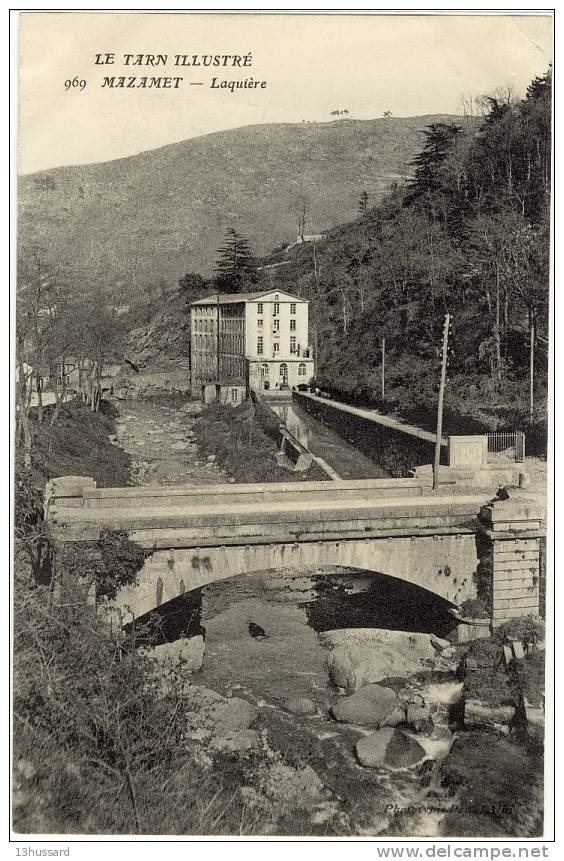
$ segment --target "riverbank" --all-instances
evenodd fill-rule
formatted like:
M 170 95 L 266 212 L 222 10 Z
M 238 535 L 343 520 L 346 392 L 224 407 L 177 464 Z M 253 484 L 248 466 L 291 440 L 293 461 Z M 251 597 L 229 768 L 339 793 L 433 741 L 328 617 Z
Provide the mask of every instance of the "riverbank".
M 128 452 L 111 442 L 116 439 L 116 427 L 121 414 L 114 404 L 102 400 L 99 412 L 94 412 L 78 397 L 61 407 L 55 423 L 51 424 L 54 405 L 45 408 L 41 425 L 32 411 L 32 462 L 33 480 L 36 486 L 42 489 L 45 483 L 52 478 L 67 475 L 86 475 L 95 479 L 99 487 L 126 486 L 131 483 L 131 458 Z
M 184 595 L 162 611 L 174 615 L 174 624 L 156 625 L 166 649 L 136 648 L 128 633 L 116 651 L 116 637 L 88 607 L 68 609 L 73 596 L 53 607 L 47 589 L 30 587 L 29 577 L 18 578 L 15 665 L 17 681 L 16 775 L 16 828 L 22 833 L 258 834 L 273 835 L 436 836 L 463 833 L 465 815 L 473 816 L 473 836 L 538 835 L 539 758 L 515 737 L 506 738 L 500 730 L 477 731 L 461 724 L 455 713 L 462 686 L 456 676 L 461 650 L 429 634 L 400 631 L 412 603 L 421 617 L 422 605 L 402 592 L 384 593 L 378 580 L 351 570 L 313 571 L 257 572 Z M 108 425 L 104 452 L 132 465 L 131 481 L 138 484 L 225 483 L 227 473 L 219 458 L 201 450 L 197 427 L 204 417 L 199 404 L 127 402 Z M 484 819 L 472 798 L 504 804 L 525 764 L 528 779 L 514 812 L 498 811 Z M 45 689 L 45 661 L 58 681 L 37 709 L 36 692 Z M 236 409 L 220 420 L 236 433 L 251 426 L 235 423 Z M 73 458 L 90 438 L 77 425 Z M 527 799 L 535 813 L 520 826 L 517 818 Z M 381 605 L 392 606 L 397 618 L 383 618 Z M 504 779 L 489 781 L 490 762 Z M 359 631 L 359 624 L 388 629 Z M 499 757 L 507 759 L 508 768 L 500 772 Z M 429 632 L 438 622 L 430 612 Z M 216 417 L 206 428 L 210 440 Z
M 214 458 L 234 482 L 243 483 L 318 481 L 329 480 L 326 472 L 315 462 L 304 472 L 294 472 L 278 465 L 275 456 L 278 450 L 276 443 L 260 425 L 257 406 L 248 401 L 238 407 L 229 407 L 216 404 L 209 405 L 194 426 L 195 440 L 201 451 L 208 457 Z

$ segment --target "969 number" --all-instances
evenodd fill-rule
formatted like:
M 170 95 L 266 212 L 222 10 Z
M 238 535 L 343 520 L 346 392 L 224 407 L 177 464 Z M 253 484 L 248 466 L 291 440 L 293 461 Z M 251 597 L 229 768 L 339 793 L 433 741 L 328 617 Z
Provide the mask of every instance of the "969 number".
M 65 90 L 75 89 L 84 90 L 87 84 L 87 81 L 83 79 L 79 79 L 76 75 L 73 79 L 67 79 L 64 84 Z

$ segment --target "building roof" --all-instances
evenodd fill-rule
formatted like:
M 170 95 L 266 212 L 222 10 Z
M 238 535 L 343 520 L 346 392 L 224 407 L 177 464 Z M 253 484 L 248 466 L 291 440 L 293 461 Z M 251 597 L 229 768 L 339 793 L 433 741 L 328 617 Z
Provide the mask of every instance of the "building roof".
M 209 296 L 191 303 L 191 306 L 198 306 L 216 304 L 240 304 L 259 299 L 273 293 L 278 293 L 281 295 L 288 296 L 293 300 L 304 302 L 309 301 L 283 290 L 277 290 L 273 288 L 268 289 L 257 292 L 225 294 L 213 294 Z

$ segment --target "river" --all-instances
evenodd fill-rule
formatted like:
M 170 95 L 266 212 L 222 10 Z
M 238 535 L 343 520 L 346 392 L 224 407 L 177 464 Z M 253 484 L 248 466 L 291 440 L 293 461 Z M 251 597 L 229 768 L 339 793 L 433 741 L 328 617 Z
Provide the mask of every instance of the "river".
M 194 681 L 228 696 L 241 696 L 260 706 L 257 729 L 267 732 L 272 745 L 297 761 L 309 763 L 326 786 L 353 834 L 387 834 L 393 819 L 388 807 L 392 803 L 402 807 L 426 797 L 420 770 L 399 772 L 361 768 L 354 757 L 354 743 L 368 730 L 329 719 L 329 708 L 344 694 L 331 683 L 326 663 L 333 636 L 352 637 L 365 630 L 382 631 L 427 632 L 443 637 L 454 627 L 445 602 L 418 588 L 392 578 L 335 568 L 309 571 L 284 570 L 260 572 L 209 586 L 177 598 L 161 608 L 163 641 L 172 641 L 180 636 L 205 633 L 206 654 L 202 670 L 194 674 Z M 118 425 L 118 442 L 133 455 L 137 484 L 224 483 L 226 478 L 220 467 L 201 458 L 190 432 L 194 419 L 168 406 L 133 400 L 122 406 L 122 415 Z M 406 660 L 400 641 L 376 645 L 391 682 L 421 693 L 428 702 L 438 689 L 435 737 L 420 740 L 433 757 L 446 755 L 450 744 L 447 710 L 440 690 L 448 690 L 454 682 L 453 667 L 433 654 L 416 665 Z M 313 418 L 291 407 L 279 407 L 290 430 L 346 479 L 382 475 L 377 467 Z M 312 717 L 297 717 L 283 708 L 286 699 L 299 696 L 309 698 L 317 709 Z M 435 832 L 436 823 L 428 819 L 410 823 L 411 833 Z M 251 622 L 263 628 L 267 636 L 257 639 L 248 632 Z

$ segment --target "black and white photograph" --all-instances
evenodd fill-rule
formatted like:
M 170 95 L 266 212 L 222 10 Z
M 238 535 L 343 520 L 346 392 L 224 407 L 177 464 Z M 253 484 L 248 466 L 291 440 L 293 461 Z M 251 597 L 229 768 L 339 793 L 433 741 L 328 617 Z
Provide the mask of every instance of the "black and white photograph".
M 431 841 L 450 841 L 519 841 L 512 857 L 540 857 L 553 833 L 553 527 L 552 516 L 553 10 L 170 11 L 13 11 L 13 197 L 10 349 L 12 484 L 10 842 L 72 847 L 75 840 L 205 839 Z

